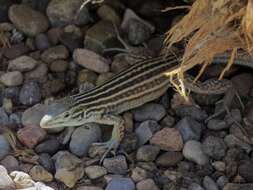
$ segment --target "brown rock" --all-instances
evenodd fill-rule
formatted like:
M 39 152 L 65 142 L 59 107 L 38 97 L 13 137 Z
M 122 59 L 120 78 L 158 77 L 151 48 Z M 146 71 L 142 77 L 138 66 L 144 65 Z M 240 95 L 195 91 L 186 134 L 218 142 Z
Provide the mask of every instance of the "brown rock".
M 21 5 L 15 4 L 17 5 L 12 5 L 9 10 L 9 18 L 16 27 L 27 35 L 31 36 L 35 36 L 37 34 L 42 33 L 47 30 L 47 29 L 49 25 L 47 18 L 47 17 L 38 11 L 34 10 L 30 7 L 25 5 Z
M 150 141 L 150 143 L 159 146 L 162 150 L 171 151 L 178 151 L 182 150 L 183 146 L 183 141 L 182 137 L 180 133 L 177 129 L 173 128 L 163 128 L 163 129 L 154 134 L 154 135 Z
M 45 139 L 46 135 L 46 131 L 41 128 L 37 126 L 31 125 L 29 126 L 27 126 L 19 130 L 17 134 L 18 139 L 25 145 L 30 148 L 31 148 L 35 147 L 38 143 Z
M 101 56 L 97 54 L 96 53 L 86 49 L 79 49 L 81 48 L 74 50 L 73 57 L 74 61 L 75 61 L 80 65 L 86 68 L 96 72 L 101 73 L 108 72 L 109 70 L 109 65 L 107 64 L 107 60 Z

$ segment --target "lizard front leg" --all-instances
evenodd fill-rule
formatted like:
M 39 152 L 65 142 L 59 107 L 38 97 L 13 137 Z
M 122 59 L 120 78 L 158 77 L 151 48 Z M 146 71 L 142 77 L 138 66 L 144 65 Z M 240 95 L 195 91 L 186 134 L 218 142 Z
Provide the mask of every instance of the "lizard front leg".
M 106 142 L 98 143 L 93 143 L 93 145 L 99 146 L 107 149 L 100 161 L 104 161 L 103 160 L 111 150 L 112 150 L 116 151 L 120 143 L 124 136 L 124 120 L 119 116 L 111 115 L 105 114 L 107 115 L 102 115 L 98 120 L 97 118 L 96 123 L 111 125 L 113 125 L 112 135 L 110 140 Z

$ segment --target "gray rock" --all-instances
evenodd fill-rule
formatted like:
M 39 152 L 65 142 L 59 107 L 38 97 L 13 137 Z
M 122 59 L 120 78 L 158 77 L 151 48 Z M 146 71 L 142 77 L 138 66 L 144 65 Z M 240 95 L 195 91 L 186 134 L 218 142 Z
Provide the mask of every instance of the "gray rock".
M 191 140 L 187 142 L 186 143 L 183 149 L 183 154 L 185 158 L 196 163 L 200 165 L 204 165 L 208 163 L 209 159 L 207 155 L 202 151 L 201 147 L 201 143 L 197 141 Z
M 203 185 L 206 190 L 219 190 L 218 186 L 217 185 L 213 179 L 208 176 L 205 176 L 203 181 Z
M 212 130 L 216 130 L 216 131 L 225 129 L 229 128 L 229 125 L 225 122 L 227 121 L 216 119 L 212 119 L 208 121 L 207 127 Z
M 67 187 L 71 188 L 75 185 L 77 181 L 83 177 L 84 173 L 84 168 L 81 166 L 82 162 L 80 159 L 66 151 L 60 151 L 52 157 L 55 161 L 55 165 L 56 171 L 54 178 L 64 183 Z
M 20 87 L 8 87 L 4 89 L 3 92 L 3 98 L 7 98 L 12 100 L 13 103 L 18 103 L 19 99 L 18 101 L 19 95 Z
M 39 155 L 39 157 L 38 162 L 48 171 L 53 173 L 55 170 L 54 163 L 51 156 L 50 155 L 46 153 L 43 153 Z
M 79 12 L 78 12 L 83 2 L 82 0 L 68 1 L 66 1 L 52 0 L 48 5 L 46 12 L 52 26 L 64 26 L 70 24 L 74 24 L 74 23 L 78 25 L 80 24 L 84 25 L 88 23 L 91 19 L 88 10 L 86 6 L 82 7 L 80 14 Z
M 105 168 L 100 166 L 94 165 L 93 166 L 89 166 L 85 168 L 85 172 L 90 179 L 96 179 L 101 177 L 107 174 L 107 172 Z
M 175 118 L 173 116 L 167 115 L 162 119 L 161 124 L 163 127 L 173 127 L 175 123 Z
M 135 186 L 133 182 L 130 178 L 115 178 L 111 180 L 106 187 L 106 189 L 104 190 L 120 190 L 118 189 L 123 190 L 135 190 Z
M 148 27 L 152 34 L 155 30 L 155 27 L 146 21 L 142 19 L 137 15 L 136 16 L 135 12 L 130 9 L 126 9 L 124 15 L 123 20 L 121 24 L 121 28 L 126 32 L 127 32 L 129 27 L 130 27 L 130 21 L 134 19 L 135 20 L 137 20 L 143 24 L 147 27 Z
M 149 39 L 152 33 L 152 32 L 148 26 L 147 26 L 143 23 L 138 20 L 134 19 L 130 19 L 129 22 L 129 27 L 127 28 L 128 34 L 128 38 L 131 43 L 135 45 L 139 45 L 144 42 L 148 39 Z
M 201 134 L 204 127 L 202 124 L 195 120 L 189 117 L 185 117 L 177 123 L 175 127 L 179 130 L 183 138 L 184 142 L 187 142 L 189 140 L 200 140 Z
M 25 81 L 34 81 L 42 83 L 46 81 L 47 80 L 48 68 L 47 64 L 43 63 L 38 63 L 38 65 L 34 70 L 24 73 L 25 79 Z
M 148 179 L 138 182 L 136 186 L 137 190 L 159 190 L 159 189 L 155 183 L 153 179 Z
M 25 110 L 22 116 L 22 124 L 25 126 L 31 125 L 35 125 L 39 126 L 40 125 L 40 121 L 45 114 L 46 114 L 47 110 L 47 108 L 48 106 L 41 104 L 37 104 Z
M 253 163 L 249 161 L 244 163 L 243 163 L 239 166 L 238 171 L 239 175 L 242 177 L 248 182 L 252 183 L 253 181 Z
M 203 151 L 209 156 L 214 159 L 219 160 L 223 158 L 225 156 L 227 148 L 225 143 L 224 142 L 222 138 L 211 136 L 207 136 L 209 137 L 205 138 L 203 143 L 202 146 Z
M 192 183 L 192 185 L 191 183 L 187 190 L 204 190 L 204 188 L 200 186 L 200 185 L 196 183 Z
M 0 127 L 1 125 L 5 125 L 9 124 L 9 118 L 7 114 L 4 109 L 5 108 L 0 107 Z
M 228 147 L 239 147 L 244 150 L 248 153 L 252 151 L 252 146 L 247 143 L 244 141 L 238 138 L 231 134 L 227 135 L 224 139 L 224 141 Z
M 225 176 L 223 175 L 219 177 L 216 182 L 220 189 L 223 189 L 226 184 L 229 183 L 229 179 Z
M 41 54 L 41 58 L 44 62 L 49 63 L 50 63 L 56 60 L 63 60 L 68 58 L 69 54 L 68 50 L 65 46 L 61 45 L 57 45 L 59 46 L 55 46 L 50 48 L 46 50 Z
M 136 133 L 138 138 L 138 142 L 139 146 L 143 145 L 151 139 L 154 133 L 160 129 L 162 127 L 156 122 L 158 121 L 151 120 L 147 120 L 143 122 L 137 127 L 136 131 L 135 129 L 135 133 Z
M 95 24 L 86 31 L 86 33 L 84 41 L 84 47 L 88 49 L 92 50 L 97 53 L 103 53 L 103 50 L 110 47 L 115 47 L 115 45 L 117 42 L 116 34 L 113 26 L 111 22 L 102 20 L 103 21 L 100 21 Z
M 72 53 L 75 49 L 83 47 L 83 37 L 82 35 L 78 35 L 74 32 L 65 32 L 60 36 L 60 40 L 61 44 L 65 45 Z M 80 31 L 80 29 L 76 27 L 78 31 L 79 29 Z M 71 26 L 73 26 L 72 24 Z M 81 34 L 81 31 L 80 32 Z
M 8 174 L 6 169 L 2 166 L 0 164 L 0 189 L 7 190 L 13 190 L 15 189 L 15 185 L 11 178 Z
M 21 56 L 19 57 L 14 59 L 9 62 L 8 66 L 8 70 L 11 71 L 16 71 L 25 72 L 29 71 L 33 69 L 37 66 L 38 62 L 36 60 L 29 56 Z
M 32 36 L 34 36 L 40 33 L 42 33 L 46 31 L 49 25 L 48 21 L 46 16 L 39 12 L 35 10 L 28 6 L 15 4 L 16 5 L 12 5 L 9 10 L 9 18 L 16 27 L 27 35 Z
M 112 158 L 105 158 L 103 162 L 103 166 L 106 168 L 109 173 L 118 174 L 126 174 L 127 172 L 128 167 L 127 165 L 126 158 L 123 156 L 120 155 Z
M 100 18 L 101 19 L 109 21 L 116 24 L 116 25 L 120 25 L 121 19 L 119 15 L 111 6 L 104 4 L 98 8 L 97 13 L 97 14 Z
M 137 150 L 136 159 L 139 161 L 147 161 L 145 162 L 153 161 L 155 160 L 157 156 L 160 151 L 160 148 L 156 146 L 152 145 L 145 145 L 141 147 Z
M 121 145 L 121 147 L 126 153 L 130 153 L 136 150 L 138 146 L 138 138 L 136 134 L 134 133 L 126 133 L 122 141 L 120 147 Z
M 11 71 L 13 72 L 8 72 L 2 75 L 1 74 L 0 81 L 1 82 L 5 85 L 9 87 L 18 86 L 22 84 L 23 82 L 23 76 L 21 72 L 17 71 Z
M 152 174 L 146 170 L 140 167 L 136 167 L 132 169 L 131 173 L 131 177 L 134 182 L 139 182 L 146 179 L 151 178 L 152 178 Z
M 38 50 L 44 50 L 49 48 L 50 47 L 50 43 L 48 38 L 46 34 L 41 33 L 41 34 L 36 35 L 35 40 L 35 44 Z
M 38 153 L 45 153 L 52 154 L 56 153 L 59 148 L 60 144 L 57 139 L 51 139 L 47 140 L 41 143 L 36 146 L 35 151 Z
M 9 155 L 10 149 L 10 145 L 6 138 L 5 139 L 4 135 L 0 135 L 0 160 L 4 158 L 8 153 Z
M 25 54 L 29 52 L 30 50 L 24 43 L 20 43 L 18 44 L 14 44 L 9 48 L 4 49 L 3 52 L 4 56 L 5 56 L 10 59 L 13 59 Z
M 33 105 L 40 102 L 41 98 L 40 88 L 38 84 L 39 83 L 33 82 L 28 82 L 23 85 L 20 91 L 19 100 L 23 105 Z
M 9 120 L 10 125 L 11 124 L 18 125 L 22 123 L 21 120 L 21 114 L 16 113 L 12 113 L 11 115 L 10 113 Z
M 198 121 L 202 121 L 206 119 L 208 116 L 206 112 L 195 106 L 179 106 L 179 107 L 175 109 L 176 113 L 179 117 L 183 118 L 187 116 L 188 116 Z
M 19 167 L 19 163 L 17 159 L 13 156 L 9 155 L 8 155 L 3 159 L 2 159 L 0 164 L 4 166 L 8 171 L 9 172 L 11 172 L 15 170 L 19 170 L 20 169 Z
M 57 61 L 53 61 L 50 65 L 50 70 L 53 72 L 63 72 L 67 70 L 68 66 L 68 62 L 63 60 L 55 60 Z
M 73 132 L 69 146 L 71 152 L 78 156 L 86 156 L 88 152 L 90 145 L 95 142 L 98 142 L 101 137 L 101 132 L 100 127 L 96 124 L 92 123 L 78 128 Z
M 138 121 L 153 120 L 158 121 L 162 119 L 165 116 L 166 112 L 165 108 L 162 105 L 154 103 L 148 103 L 142 106 L 132 110 L 133 115 L 135 120 Z
M 182 159 L 183 161 L 183 156 L 181 152 L 169 151 L 164 153 L 157 157 L 156 162 L 157 166 L 165 167 L 176 166 Z

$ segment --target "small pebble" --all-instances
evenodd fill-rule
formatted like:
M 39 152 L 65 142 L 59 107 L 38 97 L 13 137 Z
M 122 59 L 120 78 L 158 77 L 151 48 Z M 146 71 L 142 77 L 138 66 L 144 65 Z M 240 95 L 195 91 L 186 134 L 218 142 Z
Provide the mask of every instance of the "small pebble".
M 41 54 L 41 58 L 44 62 L 48 63 L 52 63 L 54 61 L 59 60 L 63 60 L 68 58 L 69 54 L 69 53 L 66 47 L 62 45 L 57 45 L 59 46 L 55 46 L 50 48 L 46 50 Z
M 86 49 L 76 49 L 73 53 L 73 58 L 76 63 L 86 68 L 96 72 L 99 73 L 104 73 L 109 71 L 109 66 L 106 59 L 101 56 L 98 54 L 96 54 L 96 53 Z
M 52 154 L 56 153 L 59 148 L 60 144 L 58 140 L 56 139 L 51 139 L 47 140 L 41 143 L 36 146 L 35 151 L 38 153 L 48 153 L 52 155 Z
M 23 85 L 20 91 L 19 100 L 23 105 L 33 105 L 40 102 L 41 98 L 40 88 L 38 84 L 39 83 L 33 82 L 28 82 Z
M 50 155 L 46 153 L 43 153 L 39 155 L 39 157 L 38 162 L 48 171 L 52 173 L 55 171 L 54 163 L 51 156 Z
M 136 167 L 132 169 L 131 174 L 131 178 L 132 178 L 134 182 L 139 182 L 148 178 L 152 177 L 151 173 L 144 169 L 140 167 Z
M 10 145 L 5 136 L 4 135 L 0 135 L 0 160 L 2 160 L 11 150 Z
M 48 38 L 47 35 L 46 35 L 42 33 L 41 33 L 37 35 L 36 35 L 35 39 L 35 43 L 38 50 L 45 50 L 49 48 L 50 47 L 50 43 Z
M 38 62 L 36 60 L 29 56 L 21 56 L 19 57 L 14 59 L 9 62 L 8 66 L 8 70 L 11 71 L 16 71 L 25 72 L 29 71 L 33 69 L 37 66 Z
M 58 153 L 53 156 L 53 158 L 55 161 L 55 166 L 56 170 L 54 178 L 64 183 L 67 187 L 71 188 L 74 187 L 74 186 L 78 180 L 82 178 L 84 174 L 84 168 L 82 167 L 81 166 L 82 161 L 78 158 L 72 154 L 66 151 L 59 151 Z
M 205 138 L 203 144 L 202 143 L 202 148 L 205 153 L 212 158 L 216 159 L 214 160 L 219 160 L 223 158 L 225 156 L 227 148 L 225 143 L 224 143 L 223 139 L 217 137 L 211 136 L 207 136 L 209 137 Z
M 126 158 L 123 156 L 120 155 L 112 158 L 105 158 L 103 162 L 103 166 L 106 168 L 109 173 L 118 174 L 126 174 L 128 169 L 128 164 L 127 166 Z
M 203 185 L 206 190 L 219 190 L 218 186 L 217 185 L 213 179 L 208 176 L 205 176 L 203 181 Z
M 37 126 L 31 125 L 29 126 L 27 126 L 18 130 L 17 135 L 18 139 L 25 145 L 30 148 L 34 148 L 37 144 L 45 139 L 46 135 L 46 134 L 45 130 Z
M 50 70 L 53 72 L 62 72 L 66 71 L 68 66 L 68 62 L 64 60 L 57 60 L 53 61 L 50 65 Z
M 81 127 L 76 128 L 71 137 L 71 140 L 69 145 L 70 151 L 74 154 L 78 156 L 86 156 L 90 147 L 91 144 L 97 142 L 98 142 L 101 137 L 101 130 L 99 126 L 96 124 L 92 123 Z
M 158 121 L 162 119 L 165 116 L 166 112 L 165 108 L 162 105 L 154 103 L 148 103 L 141 106 L 132 110 L 133 115 L 135 120 L 138 121 L 153 120 Z
M 19 71 L 11 71 L 13 72 L 8 72 L 2 75 L 1 74 L 0 81 L 1 82 L 5 85 L 9 87 L 18 86 L 22 84 L 23 82 L 23 76 L 21 72 Z
M 51 182 L 53 179 L 53 177 L 51 173 L 50 173 L 41 166 L 39 165 L 34 165 L 36 166 L 32 167 L 29 173 L 29 174 L 33 180 L 38 181 L 47 182 Z
M 145 145 L 141 147 L 137 150 L 136 160 L 137 159 L 139 161 L 144 161 L 148 162 L 149 161 L 153 161 L 155 160 L 157 156 L 160 151 L 160 148 L 156 146 L 152 145 Z
M 101 177 L 107 174 L 107 172 L 105 168 L 104 167 L 93 165 L 95 166 L 89 166 L 84 169 L 85 171 L 85 172 L 90 179 L 96 179 Z
M 207 155 L 202 150 L 200 142 L 193 140 L 191 140 L 185 143 L 183 150 L 183 154 L 185 158 L 196 163 L 200 165 L 204 165 L 208 163 L 209 159 Z
M 15 189 L 15 185 L 13 181 L 9 175 L 8 174 L 7 170 L 1 165 L 0 166 L 0 188 L 4 190 L 13 190 Z
M 141 181 L 136 184 L 136 186 L 137 190 L 159 190 L 159 189 L 155 183 L 153 179 L 147 179 L 142 181 Z
M 162 150 L 169 151 L 179 151 L 183 149 L 183 140 L 181 135 L 179 131 L 175 128 L 163 128 L 163 129 L 154 134 L 151 140 L 150 139 L 150 143 L 156 145 L 162 149 Z
M 137 127 L 136 131 L 135 129 L 135 133 L 136 133 L 138 138 L 138 142 L 139 146 L 143 145 L 151 139 L 154 133 L 160 129 L 162 127 L 156 122 L 158 121 L 151 120 L 147 120 L 143 122 Z
M 189 140 L 200 140 L 201 135 L 204 127 L 202 124 L 195 120 L 189 117 L 185 117 L 176 124 L 175 128 L 177 128 L 182 136 L 182 137 L 185 143 L 186 142 Z
M 108 184 L 105 189 L 106 190 L 120 190 L 118 189 L 123 190 L 135 190 L 135 185 L 131 179 L 129 178 L 114 178 L 116 179 L 112 179 Z
M 181 152 L 169 151 L 167 152 L 166 152 L 162 154 L 156 159 L 156 163 L 158 166 L 165 167 L 176 166 L 182 159 L 183 161 L 183 156 Z
M 19 163 L 17 159 L 13 156 L 9 155 L 8 155 L 3 159 L 1 160 L 0 164 L 4 166 L 8 171 L 9 172 L 11 172 L 15 170 L 19 170 Z

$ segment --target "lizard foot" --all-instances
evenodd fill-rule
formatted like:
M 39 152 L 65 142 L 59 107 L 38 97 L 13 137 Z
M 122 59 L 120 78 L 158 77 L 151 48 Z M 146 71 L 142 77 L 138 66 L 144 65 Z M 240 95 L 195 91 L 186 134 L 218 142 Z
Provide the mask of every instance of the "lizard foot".
M 116 151 L 119 145 L 119 141 L 115 140 L 116 139 L 112 139 L 106 142 L 98 143 L 94 143 L 91 145 L 98 146 L 106 150 L 100 160 L 100 164 L 102 164 L 103 161 L 110 151 L 111 153 L 112 151 L 113 155 L 116 155 Z

